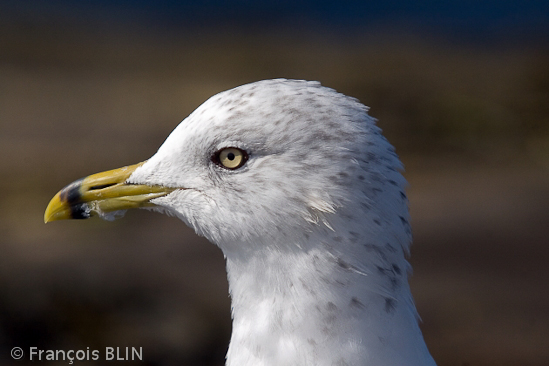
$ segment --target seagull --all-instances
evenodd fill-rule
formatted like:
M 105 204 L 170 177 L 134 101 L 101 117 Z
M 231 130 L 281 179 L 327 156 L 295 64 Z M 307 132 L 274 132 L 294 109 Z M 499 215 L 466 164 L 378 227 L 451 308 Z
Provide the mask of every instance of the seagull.
M 150 159 L 138 164 L 91 175 L 71 183 L 54 196 L 45 212 L 45 222 L 64 219 L 83 219 L 96 216 L 112 220 L 130 208 L 145 208 L 175 216 L 220 248 L 225 256 L 232 307 L 233 330 L 226 358 L 227 366 L 319 365 L 334 366 L 435 365 L 422 336 L 408 280 L 411 268 L 407 260 L 411 238 L 410 219 L 401 162 L 364 104 L 318 83 L 300 80 L 275 79 L 256 82 L 234 88 L 211 97 L 180 123 Z

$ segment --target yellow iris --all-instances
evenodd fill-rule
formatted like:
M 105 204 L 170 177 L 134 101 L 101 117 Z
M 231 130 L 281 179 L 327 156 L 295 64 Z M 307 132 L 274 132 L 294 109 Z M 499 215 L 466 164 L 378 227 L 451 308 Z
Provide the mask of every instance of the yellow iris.
M 245 157 L 244 152 L 236 148 L 225 148 L 219 152 L 219 162 L 225 167 L 229 169 L 234 169 L 238 168 L 244 164 L 246 160 Z

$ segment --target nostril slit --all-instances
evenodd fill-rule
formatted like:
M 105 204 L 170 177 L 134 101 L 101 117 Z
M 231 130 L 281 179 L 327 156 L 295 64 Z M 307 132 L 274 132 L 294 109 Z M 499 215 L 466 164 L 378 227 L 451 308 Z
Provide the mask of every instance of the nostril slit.
M 107 184 L 92 186 L 88 189 L 91 191 L 92 190 L 97 190 L 102 189 L 115 185 L 115 183 L 109 183 Z

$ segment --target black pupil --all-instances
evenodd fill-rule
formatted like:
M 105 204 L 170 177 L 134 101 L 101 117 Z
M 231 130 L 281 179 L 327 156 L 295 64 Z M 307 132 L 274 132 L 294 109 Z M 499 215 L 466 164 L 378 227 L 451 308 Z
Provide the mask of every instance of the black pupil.
M 235 154 L 231 152 L 229 154 L 228 152 L 227 158 L 232 161 L 233 160 L 235 159 Z

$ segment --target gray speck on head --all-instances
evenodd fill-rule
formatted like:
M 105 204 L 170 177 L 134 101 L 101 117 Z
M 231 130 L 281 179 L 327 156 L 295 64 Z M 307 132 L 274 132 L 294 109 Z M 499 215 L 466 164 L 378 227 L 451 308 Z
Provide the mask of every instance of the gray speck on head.
M 349 306 L 352 308 L 362 309 L 365 307 L 363 303 L 356 297 L 352 297 L 351 302 L 350 300 Z
M 384 310 L 388 313 L 390 314 L 395 312 L 396 308 L 396 302 L 394 299 L 390 298 L 385 298 L 385 305 Z
M 342 259 L 341 258 L 337 258 L 337 262 L 336 260 L 338 266 L 346 270 L 348 270 L 352 269 L 352 265 L 351 265 Z
M 385 247 L 386 250 L 392 253 L 395 253 L 396 251 L 395 247 L 389 243 L 386 243 L 384 247 Z
M 338 309 L 336 305 L 332 302 L 328 302 L 326 305 L 326 309 L 329 311 L 336 311 Z

